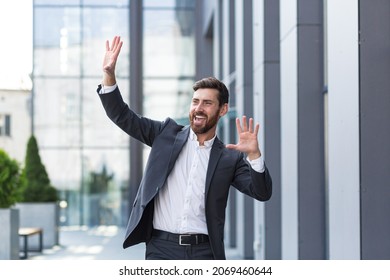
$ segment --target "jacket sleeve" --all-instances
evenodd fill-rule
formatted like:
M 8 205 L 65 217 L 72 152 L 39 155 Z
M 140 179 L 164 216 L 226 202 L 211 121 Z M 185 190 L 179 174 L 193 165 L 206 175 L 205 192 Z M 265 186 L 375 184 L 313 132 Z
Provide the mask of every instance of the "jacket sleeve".
M 132 110 L 129 107 L 123 100 L 118 87 L 112 92 L 105 94 L 98 94 L 101 100 L 104 109 L 106 113 L 109 118 L 113 122 L 125 132 L 132 137 L 136 139 L 149 146 L 152 146 L 155 138 L 160 132 L 166 122 L 162 122 L 149 119 L 137 114 Z M 97 91 L 99 92 L 99 87 Z
M 272 195 L 272 180 L 269 172 L 266 166 L 264 172 L 258 172 L 252 169 L 249 163 L 245 160 L 243 155 L 241 154 L 240 158 L 237 163 L 236 170 L 234 178 L 232 185 L 240 191 L 258 200 L 262 201 L 266 201 L 270 199 Z

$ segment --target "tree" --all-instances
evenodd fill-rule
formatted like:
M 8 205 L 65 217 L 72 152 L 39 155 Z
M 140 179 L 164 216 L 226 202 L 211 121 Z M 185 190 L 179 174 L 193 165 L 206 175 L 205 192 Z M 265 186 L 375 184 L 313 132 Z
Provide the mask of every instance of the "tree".
M 58 197 L 56 189 L 51 185 L 49 177 L 45 167 L 40 158 L 38 146 L 36 138 L 33 136 L 31 136 L 28 142 L 25 160 L 25 165 L 23 169 L 22 175 L 25 180 L 25 186 L 23 190 L 22 197 L 23 202 L 50 202 L 57 201 Z
M 20 200 L 20 195 L 21 195 L 20 191 L 22 184 L 22 179 L 20 175 L 20 168 L 18 164 L 15 160 L 11 159 L 6 152 L 0 149 L 0 208 L 8 208 L 10 207 Z
M 114 174 L 109 174 L 105 165 L 103 165 L 101 173 L 92 171 L 90 174 L 89 190 L 88 190 L 90 194 L 103 194 L 108 192 L 109 182 L 113 180 Z

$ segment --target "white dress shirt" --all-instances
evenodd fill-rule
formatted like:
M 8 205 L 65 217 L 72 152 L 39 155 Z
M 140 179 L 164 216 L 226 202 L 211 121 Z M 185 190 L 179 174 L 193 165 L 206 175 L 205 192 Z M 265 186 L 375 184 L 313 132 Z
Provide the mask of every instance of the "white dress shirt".
M 187 143 L 184 146 L 177 159 L 174 167 L 167 179 L 165 184 L 155 199 L 154 209 L 153 228 L 174 233 L 184 234 L 189 233 L 199 233 L 208 234 L 205 213 L 205 186 L 207 169 L 211 150 L 215 137 L 211 140 L 205 141 L 203 146 L 200 146 L 196 135 L 191 129 Z M 252 161 L 249 161 L 253 169 L 258 172 L 264 172 L 264 159 L 261 157 Z

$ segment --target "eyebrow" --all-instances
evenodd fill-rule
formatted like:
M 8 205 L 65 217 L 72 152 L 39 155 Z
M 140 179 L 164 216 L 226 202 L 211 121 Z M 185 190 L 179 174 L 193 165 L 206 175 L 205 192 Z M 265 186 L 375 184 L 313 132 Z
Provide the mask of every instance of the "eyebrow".
M 202 99 L 203 103 L 204 102 L 217 102 L 211 99 Z M 192 98 L 192 101 L 200 101 L 201 99 L 197 98 Z

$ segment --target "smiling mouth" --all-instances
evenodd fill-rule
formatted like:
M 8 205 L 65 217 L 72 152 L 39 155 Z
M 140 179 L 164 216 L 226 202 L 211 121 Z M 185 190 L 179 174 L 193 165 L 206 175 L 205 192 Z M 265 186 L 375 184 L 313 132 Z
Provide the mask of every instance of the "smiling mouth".
M 196 115 L 195 117 L 194 115 L 193 121 L 195 125 L 200 125 L 204 123 L 206 119 L 206 117 L 204 116 Z

